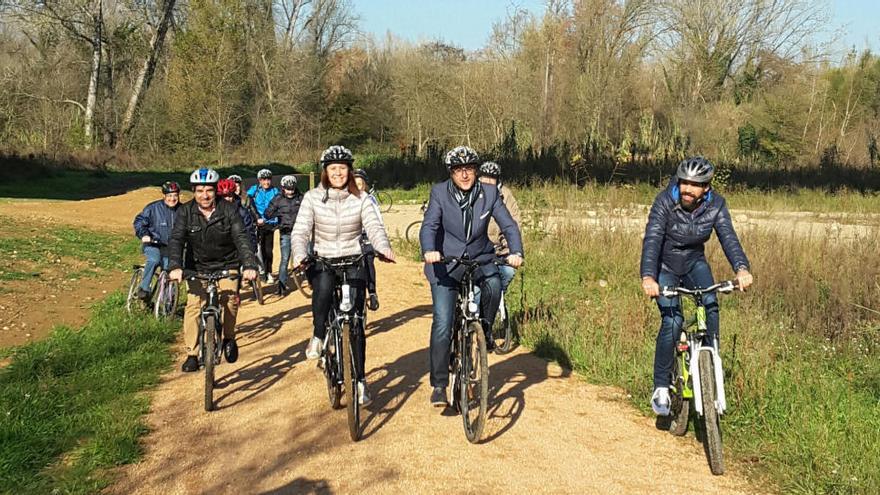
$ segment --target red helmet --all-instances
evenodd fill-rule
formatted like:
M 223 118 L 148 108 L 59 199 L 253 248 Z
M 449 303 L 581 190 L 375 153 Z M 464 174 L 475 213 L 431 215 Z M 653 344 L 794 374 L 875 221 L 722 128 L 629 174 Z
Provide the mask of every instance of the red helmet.
M 229 196 L 235 193 L 236 187 L 235 181 L 228 179 L 223 179 L 218 181 L 216 188 L 218 196 L 222 197 Z
M 180 193 L 180 187 L 178 183 L 172 181 L 168 181 L 163 184 L 162 189 L 162 193 L 165 194 L 176 193 Z

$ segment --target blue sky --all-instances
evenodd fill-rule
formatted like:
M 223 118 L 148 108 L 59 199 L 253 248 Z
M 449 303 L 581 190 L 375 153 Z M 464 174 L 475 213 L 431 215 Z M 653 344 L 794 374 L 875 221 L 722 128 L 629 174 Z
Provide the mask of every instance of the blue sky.
M 488 39 L 493 22 L 504 17 L 512 1 L 508 0 L 354 0 L 355 9 L 361 16 L 364 30 L 380 39 L 389 31 L 398 37 L 416 42 L 420 41 L 438 39 L 472 50 L 482 47 Z M 868 46 L 877 51 L 880 47 L 880 0 L 831 0 L 827 3 L 831 16 L 829 31 L 839 31 L 841 38 L 838 48 L 844 49 L 854 45 L 858 48 Z M 516 0 L 516 3 L 536 13 L 543 12 L 544 0 Z M 830 39 L 831 34 L 826 34 L 822 39 Z

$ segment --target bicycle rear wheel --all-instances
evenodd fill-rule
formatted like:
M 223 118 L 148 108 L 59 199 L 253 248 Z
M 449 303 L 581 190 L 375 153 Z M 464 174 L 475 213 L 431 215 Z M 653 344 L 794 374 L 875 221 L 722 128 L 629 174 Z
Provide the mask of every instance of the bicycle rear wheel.
M 682 364 L 682 360 L 687 363 L 686 355 L 676 351 L 673 359 L 672 382 L 670 389 L 670 400 L 671 398 L 669 431 L 672 435 L 679 436 L 683 436 L 687 433 L 690 405 L 690 400 L 683 396 L 686 385 L 683 373 Z
M 460 405 L 466 437 L 470 443 L 478 443 L 481 439 L 486 419 L 488 391 L 488 363 L 485 336 L 481 324 L 471 321 L 463 332 L 463 343 L 461 351 Z
M 501 301 L 496 319 L 495 329 L 492 336 L 496 337 L 496 354 L 506 354 L 513 348 L 513 336 L 511 323 L 507 306 L 502 293 Z
M 132 275 L 129 286 L 126 302 L 126 310 L 130 313 L 137 303 L 137 294 L 139 286 L 142 280 L 144 270 L 143 267 L 136 267 Z
M 354 364 L 354 354 L 350 344 L 352 344 L 351 337 L 352 327 L 350 322 L 345 327 L 341 329 L 342 335 L 342 356 L 344 367 L 344 384 L 348 388 L 347 411 L 347 418 L 350 436 L 353 441 L 357 441 L 361 439 L 360 416 L 360 406 L 358 394 L 357 379 Z
M 721 476 L 725 471 L 723 458 L 722 441 L 719 416 L 715 405 L 716 399 L 716 386 L 712 355 L 709 351 L 700 352 L 699 363 L 700 383 L 703 411 L 704 433 L 704 446 L 712 474 Z
M 422 220 L 418 220 L 413 222 L 408 225 L 405 231 L 405 238 L 408 242 L 413 243 L 419 243 L 419 234 L 422 224 Z
M 205 317 L 205 326 L 202 330 L 202 335 L 204 339 L 204 349 L 203 358 L 205 373 L 205 382 L 204 405 L 206 411 L 212 411 L 214 407 L 213 398 L 213 394 L 215 374 L 215 355 L 217 342 L 216 341 L 216 318 L 213 314 Z
M 389 193 L 383 191 L 378 193 L 376 197 L 379 203 L 380 209 L 381 212 L 386 213 L 390 211 L 393 203 L 393 199 Z

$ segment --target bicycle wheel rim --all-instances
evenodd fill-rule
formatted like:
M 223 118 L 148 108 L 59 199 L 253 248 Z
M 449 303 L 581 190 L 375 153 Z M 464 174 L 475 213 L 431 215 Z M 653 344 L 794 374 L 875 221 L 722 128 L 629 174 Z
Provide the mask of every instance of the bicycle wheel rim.
M 137 290 L 140 284 L 142 277 L 143 272 L 143 268 L 138 268 L 132 275 L 130 282 L 126 304 L 126 311 L 131 312 L 134 302 L 136 298 Z
M 464 340 L 462 348 L 462 367 L 460 391 L 460 400 L 465 431 L 468 442 L 475 443 L 480 441 L 485 424 L 487 407 L 488 385 L 488 363 L 485 338 L 481 325 L 476 322 L 470 322 L 464 334 Z
M 350 436 L 353 441 L 358 441 L 361 435 L 360 430 L 360 405 L 358 399 L 358 393 L 357 380 L 354 365 L 354 354 L 351 347 L 352 342 L 350 334 L 352 330 L 351 323 L 348 323 L 345 327 L 341 329 L 342 335 L 342 355 L 344 370 L 344 384 L 348 388 L 347 409 L 347 419 Z
M 165 313 L 164 300 L 166 296 L 167 285 L 166 282 L 166 274 L 163 270 L 157 277 L 157 281 L 155 285 L 154 296 L 155 294 L 153 310 L 154 317 L 159 318 L 163 317 Z
M 206 411 L 212 411 L 214 407 L 213 396 L 215 369 L 216 325 L 215 317 L 212 315 L 205 317 L 205 326 L 202 330 L 204 339 L 204 353 L 203 358 L 205 373 L 205 389 L 204 406 Z

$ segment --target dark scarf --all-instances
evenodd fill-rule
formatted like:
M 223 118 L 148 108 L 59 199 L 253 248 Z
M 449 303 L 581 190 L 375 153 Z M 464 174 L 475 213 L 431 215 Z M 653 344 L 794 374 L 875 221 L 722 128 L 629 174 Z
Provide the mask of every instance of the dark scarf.
M 475 203 L 479 196 L 481 191 L 480 181 L 476 181 L 473 187 L 467 192 L 460 190 L 450 179 L 449 187 L 449 191 L 458 204 L 462 212 L 462 219 L 464 226 L 466 241 L 469 241 L 472 233 L 473 221 L 473 211 Z

